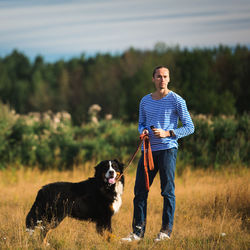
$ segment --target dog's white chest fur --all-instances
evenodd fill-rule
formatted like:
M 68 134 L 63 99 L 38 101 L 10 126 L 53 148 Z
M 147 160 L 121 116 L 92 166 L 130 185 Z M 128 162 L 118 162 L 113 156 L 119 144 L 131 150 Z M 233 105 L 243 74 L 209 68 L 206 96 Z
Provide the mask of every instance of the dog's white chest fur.
M 121 198 L 123 191 L 123 184 L 120 182 L 118 182 L 115 187 L 115 190 L 117 194 L 114 201 L 112 205 L 114 212 L 115 213 L 117 213 L 120 208 L 122 204 L 122 200 Z

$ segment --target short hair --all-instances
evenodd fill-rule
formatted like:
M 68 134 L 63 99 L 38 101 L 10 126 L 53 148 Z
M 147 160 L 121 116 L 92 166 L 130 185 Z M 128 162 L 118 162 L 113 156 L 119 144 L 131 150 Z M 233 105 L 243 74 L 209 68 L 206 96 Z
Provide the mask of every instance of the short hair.
M 169 73 L 169 71 L 168 67 L 164 66 L 165 65 L 162 65 L 155 67 L 153 71 L 153 78 L 157 70 L 162 68 L 166 68 L 168 71 Z

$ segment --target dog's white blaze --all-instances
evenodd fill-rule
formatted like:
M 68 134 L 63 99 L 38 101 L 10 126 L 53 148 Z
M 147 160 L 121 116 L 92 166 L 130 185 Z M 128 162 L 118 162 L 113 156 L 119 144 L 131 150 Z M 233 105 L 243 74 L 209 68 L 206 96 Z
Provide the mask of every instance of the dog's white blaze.
M 118 211 L 120 208 L 122 204 L 122 201 L 121 196 L 123 192 L 123 184 L 119 181 L 120 182 L 116 183 L 115 190 L 117 194 L 117 195 L 112 205 L 113 207 L 114 213 L 118 212 Z
M 115 170 L 112 166 L 112 162 L 110 160 L 109 162 L 109 168 L 105 175 L 106 178 L 109 178 L 110 176 L 109 170 L 110 171 L 114 171 L 114 177 L 115 179 L 117 175 Z

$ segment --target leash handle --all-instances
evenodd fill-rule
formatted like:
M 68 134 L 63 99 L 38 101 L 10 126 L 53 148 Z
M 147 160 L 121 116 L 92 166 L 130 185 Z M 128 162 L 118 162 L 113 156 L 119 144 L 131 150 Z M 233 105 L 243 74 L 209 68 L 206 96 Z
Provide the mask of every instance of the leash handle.
M 144 143 L 144 166 L 145 180 L 146 190 L 149 191 L 150 185 L 149 180 L 148 167 L 150 171 L 154 169 L 154 165 L 152 153 L 151 147 L 148 135 L 141 135 L 143 139 Z
M 146 186 L 147 190 L 149 190 L 149 186 L 148 175 L 147 166 L 149 165 L 151 171 L 154 167 L 154 165 L 152 155 L 151 148 L 149 140 L 148 134 L 146 134 L 142 133 L 140 136 L 140 142 L 136 150 L 129 161 L 127 165 L 124 169 L 123 173 L 117 178 L 117 181 L 121 180 L 120 179 L 124 174 L 124 173 L 126 170 L 130 165 L 134 159 L 140 148 L 144 140 L 144 164 L 145 170 Z M 145 148 L 145 144 L 146 142 L 147 146 Z
M 149 181 L 148 166 L 150 170 L 153 170 L 154 168 L 153 156 L 152 155 L 151 147 L 148 135 L 146 134 L 141 134 L 140 137 L 140 141 L 139 145 L 131 158 L 127 165 L 124 169 L 123 173 L 117 178 L 117 181 L 119 181 L 122 176 L 123 176 L 126 169 L 127 169 L 134 159 L 142 144 L 143 141 L 144 143 L 144 166 L 145 180 L 146 190 L 149 191 L 150 186 Z

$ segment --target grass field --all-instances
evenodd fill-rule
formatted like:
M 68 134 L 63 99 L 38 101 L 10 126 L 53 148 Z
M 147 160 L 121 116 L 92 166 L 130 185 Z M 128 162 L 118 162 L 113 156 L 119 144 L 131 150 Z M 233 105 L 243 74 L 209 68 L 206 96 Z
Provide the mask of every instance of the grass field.
M 85 166 L 77 168 L 72 171 L 49 171 L 41 172 L 37 170 L 25 169 L 16 170 L 12 169 L 0 171 L 0 249 L 128 249 L 250 249 L 250 171 L 246 169 L 228 170 L 217 172 L 193 171 L 185 170 L 182 175 L 176 177 L 176 197 L 177 201 L 176 208 L 174 229 L 171 240 L 157 243 L 153 241 L 159 230 L 161 225 L 162 199 L 160 195 L 160 186 L 158 176 L 155 180 L 150 190 L 148 205 L 148 211 L 147 230 L 144 239 L 138 243 L 121 243 L 120 238 L 126 236 L 131 230 L 133 195 L 134 173 L 125 173 L 126 180 L 122 206 L 119 212 L 113 218 L 113 231 L 115 235 L 109 243 L 96 233 L 94 224 L 66 218 L 60 226 L 49 234 L 50 246 L 46 247 L 41 244 L 37 235 L 30 237 L 25 231 L 25 217 L 31 206 L 40 187 L 45 184 L 56 181 L 71 181 L 76 182 L 87 178 L 93 175 L 93 167 Z

